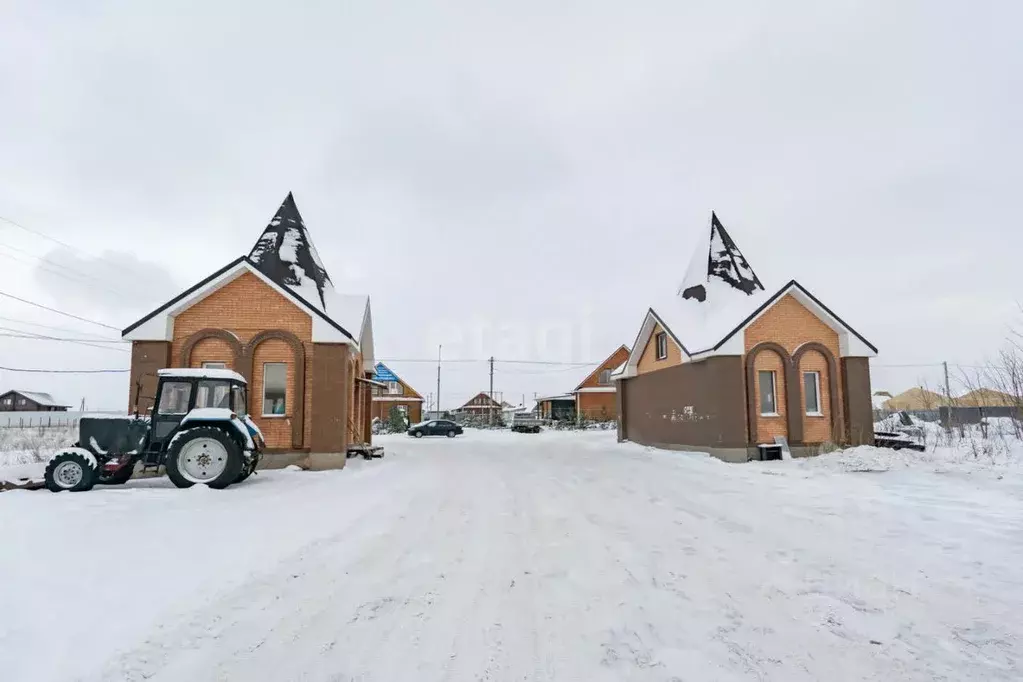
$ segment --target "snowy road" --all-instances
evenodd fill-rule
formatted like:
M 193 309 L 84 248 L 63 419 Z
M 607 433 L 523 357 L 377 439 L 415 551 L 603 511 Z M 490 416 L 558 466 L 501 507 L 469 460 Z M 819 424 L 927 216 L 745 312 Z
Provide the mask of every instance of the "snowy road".
M 779 464 L 735 466 L 700 457 L 616 444 L 612 433 L 520 435 L 471 431 L 456 441 L 387 437 L 388 458 L 322 474 L 271 472 L 228 491 L 173 490 L 166 481 L 142 481 L 82 495 L 17 492 L 0 494 L 0 669 L 5 680 L 586 680 L 1017 680 L 1023 673 L 1023 483 L 1018 476 L 939 474 L 916 471 L 857 474 Z

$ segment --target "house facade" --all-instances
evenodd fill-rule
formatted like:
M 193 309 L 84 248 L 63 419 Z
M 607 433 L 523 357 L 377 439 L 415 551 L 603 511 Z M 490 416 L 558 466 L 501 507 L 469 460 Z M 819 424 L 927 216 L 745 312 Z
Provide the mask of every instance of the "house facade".
M 553 421 L 574 421 L 577 419 L 576 412 L 576 397 L 574 393 L 565 394 L 541 397 L 537 398 L 537 416 L 541 419 Z
M 0 395 L 0 412 L 22 411 L 33 412 L 67 411 L 69 406 L 57 404 L 49 393 L 11 390 Z
M 476 417 L 497 420 L 500 416 L 503 408 L 501 402 L 494 399 L 486 392 L 480 392 L 460 407 L 453 412 L 462 417 Z
M 377 363 L 374 369 L 375 374 L 374 379 L 379 385 L 373 388 L 371 418 L 386 421 L 389 417 L 392 408 L 397 408 L 412 425 L 421 422 L 423 417 L 422 410 L 424 398 L 407 383 L 382 363 Z
M 616 399 L 617 385 L 612 376 L 615 371 L 621 368 L 628 359 L 630 352 L 628 346 L 622 345 L 586 377 L 573 391 L 575 398 L 575 411 L 577 420 L 604 421 L 614 420 L 617 415 L 617 403 Z
M 132 342 L 130 409 L 143 413 L 152 406 L 158 369 L 173 367 L 220 367 L 235 370 L 248 380 L 248 410 L 265 437 L 267 452 L 264 462 L 271 467 L 304 461 L 311 468 L 342 468 L 349 446 L 371 443 L 370 423 L 373 356 L 372 321 L 368 296 L 338 294 L 325 271 L 290 192 L 248 255 L 236 259 L 124 330 L 121 336 Z
M 878 350 L 794 279 L 772 293 L 767 291 L 716 216 L 712 215 L 709 238 L 699 246 L 681 287 L 671 297 L 646 312 L 628 361 L 615 375 L 618 385 L 619 439 L 667 448 L 704 451 L 728 461 L 747 461 L 762 456 L 761 444 L 772 445 L 778 437 L 786 439 L 794 456 L 814 455 L 826 443 L 857 445 L 873 443 L 872 401 L 868 358 L 875 357 Z

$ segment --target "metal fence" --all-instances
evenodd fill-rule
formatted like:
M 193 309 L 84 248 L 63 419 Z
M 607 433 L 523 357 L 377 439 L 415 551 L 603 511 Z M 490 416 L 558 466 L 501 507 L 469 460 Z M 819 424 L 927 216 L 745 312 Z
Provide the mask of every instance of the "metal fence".
M 991 407 L 939 407 L 940 421 L 943 427 L 963 425 L 978 424 L 985 418 L 997 418 L 1002 417 L 1013 418 L 1018 420 L 1023 419 L 1023 411 L 1016 407 L 1008 406 L 995 406 Z
M 72 412 L 0 412 L 0 429 L 7 428 L 17 429 L 38 428 L 72 428 L 77 427 L 80 419 L 91 414 L 121 414 L 110 412 L 82 412 L 78 411 Z

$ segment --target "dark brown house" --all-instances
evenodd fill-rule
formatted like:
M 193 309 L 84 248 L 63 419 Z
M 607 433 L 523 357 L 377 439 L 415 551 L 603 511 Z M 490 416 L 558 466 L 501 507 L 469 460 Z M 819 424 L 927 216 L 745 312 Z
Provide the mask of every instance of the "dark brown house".
M 67 411 L 69 406 L 57 404 L 49 393 L 12 390 L 0 395 L 0 412 L 20 411 L 35 412 Z
M 769 293 L 717 218 L 713 214 L 709 239 L 697 251 L 682 286 L 667 300 L 647 310 L 628 361 L 616 374 L 620 439 L 672 449 L 702 451 L 729 461 L 746 461 L 763 455 L 762 445 L 773 445 L 778 437 L 786 439 L 794 456 L 815 455 L 826 444 L 844 445 L 873 444 L 872 401 L 868 359 L 876 356 L 878 350 L 795 279 Z

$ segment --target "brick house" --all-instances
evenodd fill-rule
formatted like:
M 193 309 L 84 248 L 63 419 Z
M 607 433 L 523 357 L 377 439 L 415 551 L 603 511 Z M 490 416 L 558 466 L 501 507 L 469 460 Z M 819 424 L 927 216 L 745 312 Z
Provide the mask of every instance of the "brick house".
M 68 406 L 58 404 L 49 393 L 12 390 L 0 395 L 0 412 L 17 411 L 30 411 L 34 412 L 45 411 L 68 411 Z
M 313 468 L 343 467 L 348 446 L 371 442 L 370 424 L 373 354 L 372 321 L 368 296 L 338 294 L 325 271 L 290 192 L 248 255 L 237 258 L 125 329 L 121 337 L 132 342 L 130 409 L 142 412 L 151 407 L 156 385 L 156 370 L 169 367 L 222 367 L 236 370 L 248 380 L 248 411 L 264 434 L 267 448 L 266 466 L 281 466 L 304 459 Z
M 470 416 L 497 419 L 503 410 L 501 402 L 495 400 L 486 392 L 480 392 L 460 407 L 453 411 L 456 415 L 464 417 Z
M 604 361 L 597 366 L 572 392 L 575 397 L 575 410 L 577 420 L 605 421 L 614 419 L 617 415 L 616 396 L 616 382 L 611 378 L 614 371 L 622 367 L 629 357 L 630 349 L 625 344 L 618 348 Z
M 868 444 L 873 442 L 872 400 L 868 359 L 876 356 L 877 349 L 794 279 L 769 294 L 716 216 L 712 214 L 709 238 L 698 247 L 682 285 L 664 304 L 648 308 L 626 364 L 614 377 L 618 382 L 619 439 L 661 447 L 704 451 L 731 462 L 759 458 L 759 444 L 770 444 L 779 436 L 787 438 L 794 456 L 814 455 L 822 444 Z
M 389 417 L 391 407 L 397 407 L 413 425 L 422 421 L 422 406 L 424 398 L 407 383 L 382 363 L 376 363 L 374 380 L 380 385 L 373 387 L 371 418 L 386 421 Z

